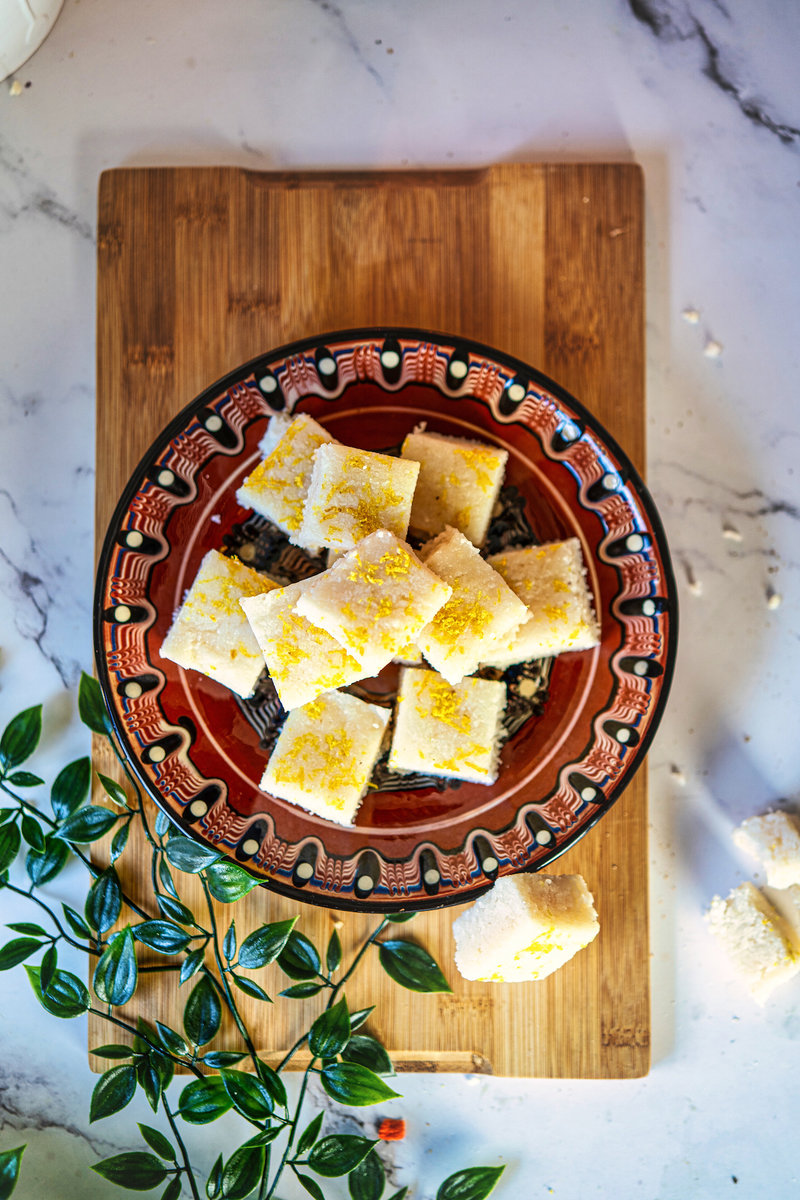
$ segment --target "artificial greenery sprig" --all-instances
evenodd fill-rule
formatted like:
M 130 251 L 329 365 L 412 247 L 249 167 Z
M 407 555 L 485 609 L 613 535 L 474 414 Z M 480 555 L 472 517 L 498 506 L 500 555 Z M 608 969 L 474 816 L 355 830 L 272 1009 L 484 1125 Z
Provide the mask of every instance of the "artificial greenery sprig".
M 160 1200 L 175 1200 L 187 1190 L 194 1199 L 271 1200 L 287 1170 L 314 1200 L 326 1200 L 321 1180 L 346 1176 L 351 1200 L 382 1200 L 387 1180 L 376 1138 L 323 1132 L 323 1113 L 301 1128 L 306 1089 L 313 1077 L 336 1102 L 352 1108 L 376 1104 L 399 1096 L 385 1080 L 395 1074 L 385 1047 L 362 1029 L 373 1008 L 350 1012 L 344 989 L 365 955 L 376 950 L 383 969 L 400 985 L 419 992 L 450 991 L 440 968 L 423 948 L 406 939 L 382 937 L 388 926 L 411 920 L 413 913 L 383 918 L 345 966 L 338 932 L 334 929 L 323 956 L 296 926 L 297 918 L 265 924 L 240 940 L 234 919 L 222 932 L 212 901 L 233 904 L 259 884 L 248 872 L 216 851 L 181 835 L 160 812 L 151 831 L 142 793 L 112 737 L 98 683 L 84 673 L 78 691 L 78 710 L 86 727 L 109 740 L 131 790 L 106 775 L 97 776 L 114 809 L 88 802 L 93 769 L 87 756 L 61 769 L 49 792 L 50 811 L 19 793 L 35 794 L 45 781 L 24 767 L 40 742 L 42 706 L 26 709 L 8 723 L 0 742 L 0 888 L 27 898 L 45 922 L 17 922 L 8 926 L 17 936 L 0 948 L 0 971 L 23 964 L 36 997 L 48 1013 L 68 1020 L 91 1012 L 131 1038 L 93 1048 L 94 1055 L 114 1063 L 100 1076 L 89 1103 L 91 1122 L 121 1112 L 141 1088 L 154 1113 L 162 1112 L 169 1133 L 141 1122 L 138 1127 L 147 1149 L 122 1153 L 94 1164 L 92 1170 L 125 1189 L 144 1191 L 164 1187 Z M 274 1069 L 261 1058 L 237 1002 L 237 992 L 267 1003 L 271 998 L 252 974 L 275 961 L 292 982 L 279 995 L 286 999 L 325 998 L 321 1012 Z M 194 979 L 183 1009 L 182 1033 L 158 1019 L 133 1021 L 115 1012 L 133 997 L 141 974 L 174 973 L 178 987 Z M 190 1160 L 180 1125 L 207 1125 L 230 1111 L 240 1116 L 248 1136 L 229 1156 L 220 1155 L 204 1180 Z M 124 892 L 115 864 L 125 852 L 133 822 L 138 822 L 151 849 L 152 912 Z M 82 913 L 62 902 L 60 916 L 41 892 L 65 867 L 71 853 L 84 865 L 91 880 Z M 469 1168 L 451 1175 L 438 1189 L 437 1200 L 484 1200 L 503 1173 L 503 1166 Z M 206 909 L 199 917 L 182 902 L 172 872 L 190 872 L 199 878 Z M 19 1175 L 24 1146 L 0 1152 L 0 1200 L 12 1195 Z M 290 1103 L 281 1073 L 303 1047 L 309 1056 L 293 1108 Z M 60 945 L 87 955 L 92 989 L 57 961 Z M 226 1013 L 232 1018 L 242 1043 L 238 1050 L 208 1050 Z M 109 867 L 101 870 L 79 848 L 111 833 Z M 22 854 L 28 887 L 18 886 L 9 873 Z M 144 946 L 161 956 L 156 963 L 139 964 L 137 947 Z M 175 1068 L 192 1076 L 173 1097 Z M 386 1200 L 403 1200 L 410 1192 L 405 1186 Z

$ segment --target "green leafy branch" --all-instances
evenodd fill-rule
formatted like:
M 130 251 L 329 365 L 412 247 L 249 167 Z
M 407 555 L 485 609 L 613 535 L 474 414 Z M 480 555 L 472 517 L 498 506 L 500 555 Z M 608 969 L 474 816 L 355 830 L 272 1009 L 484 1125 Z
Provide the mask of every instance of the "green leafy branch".
M 39 919 L 8 925 L 16 936 L 0 948 L 0 971 L 24 965 L 34 994 L 47 1013 L 66 1020 L 90 1013 L 125 1033 L 126 1039 L 93 1048 L 93 1054 L 114 1064 L 100 1075 L 89 1100 L 91 1122 L 121 1113 L 141 1089 L 154 1113 L 162 1113 L 165 1129 L 138 1123 L 146 1149 L 121 1153 L 94 1164 L 92 1170 L 124 1189 L 144 1191 L 163 1187 L 160 1200 L 176 1200 L 186 1186 L 194 1200 L 201 1200 L 201 1183 L 207 1200 L 271 1199 L 287 1170 L 314 1200 L 325 1200 L 324 1180 L 346 1176 L 352 1200 L 382 1200 L 388 1181 L 376 1138 L 323 1132 L 323 1113 L 301 1127 L 308 1086 L 313 1078 L 336 1103 L 354 1108 L 379 1104 L 399 1096 L 386 1080 L 395 1073 L 385 1046 L 363 1029 L 374 1007 L 350 1012 L 344 989 L 367 953 L 376 953 L 383 970 L 399 985 L 423 994 L 451 990 L 438 965 L 422 947 L 402 937 L 386 936 L 389 927 L 413 919 L 411 913 L 383 918 L 345 965 L 338 930 L 332 932 L 323 957 L 292 919 L 264 924 L 241 939 L 233 918 L 223 932 L 213 903 L 234 904 L 258 885 L 256 879 L 229 858 L 180 834 L 160 812 L 151 830 L 141 790 L 113 738 L 98 684 L 84 673 L 78 692 L 78 710 L 86 727 L 109 740 L 129 786 L 97 772 L 97 778 L 113 808 L 89 802 L 92 770 L 88 756 L 70 763 L 58 773 L 49 791 L 49 813 L 37 795 L 45 781 L 25 767 L 42 738 L 42 706 L 28 708 L 11 720 L 0 737 L 0 793 L 7 803 L 0 810 L 0 886 L 35 905 Z M 285 1000 L 325 997 L 324 1008 L 274 1069 L 260 1056 L 236 996 L 273 1003 L 263 986 L 251 975 L 275 962 L 290 982 L 278 995 Z M 118 1011 L 133 998 L 142 974 L 174 973 L 179 987 L 193 980 L 183 1008 L 181 1031 L 159 1021 L 132 1020 Z M 206 1125 L 231 1112 L 240 1118 L 249 1136 L 226 1157 L 221 1153 L 204 1181 L 191 1163 L 181 1125 Z M 152 912 L 125 893 L 116 866 L 127 846 L 133 823 L 138 821 L 151 851 Z M 452 1174 L 439 1188 L 436 1200 L 482 1200 L 494 1189 L 504 1167 L 474 1167 Z M 63 871 L 71 854 L 84 865 L 90 880 L 82 913 L 62 902 L 59 914 L 41 891 Z M 24 1146 L 0 1152 L 0 1200 L 11 1195 L 18 1180 Z M 197 875 L 206 909 L 197 917 L 180 898 L 173 872 Z M 281 1073 L 303 1047 L 308 1055 L 295 1104 L 291 1107 Z M 60 948 L 88 956 L 92 989 L 58 962 Z M 242 1043 L 237 1050 L 210 1050 L 227 1012 Z M 109 866 L 100 869 L 80 848 L 111 835 Z M 176 1069 L 192 1076 L 173 1100 Z M 157 956 L 156 962 L 139 963 L 142 945 Z M 386 1200 L 404 1200 L 405 1187 Z

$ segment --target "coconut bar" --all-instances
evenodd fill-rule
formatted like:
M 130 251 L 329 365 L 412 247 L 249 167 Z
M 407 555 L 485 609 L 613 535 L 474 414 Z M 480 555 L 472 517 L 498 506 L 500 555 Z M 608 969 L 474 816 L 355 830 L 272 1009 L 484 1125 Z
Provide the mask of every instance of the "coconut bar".
M 343 825 L 351 825 L 370 778 L 390 715 L 390 710 L 366 703 L 347 693 L 332 691 L 289 713 L 277 740 L 260 785 L 262 790 L 276 797 L 298 805 L 319 816 Z
M 451 595 L 451 588 L 420 562 L 409 546 L 388 531 L 382 530 L 370 535 L 323 572 L 307 580 L 296 606 L 297 612 L 332 635 L 361 665 L 365 676 L 374 675 L 418 637 L 422 630 Z
M 301 414 L 288 422 L 281 416 L 273 418 L 260 447 L 268 453 L 241 485 L 236 494 L 237 501 L 244 507 L 252 509 L 284 531 L 295 544 L 315 546 L 298 540 L 306 495 L 311 477 L 313 455 L 320 446 L 334 441 L 331 435 L 307 414 Z M 281 434 L 275 442 L 275 433 Z
M 725 900 L 718 896 L 713 897 L 707 918 L 711 932 L 720 943 L 734 966 L 758 1002 L 763 1004 L 773 989 L 794 976 L 800 971 L 800 959 L 789 924 L 754 884 L 748 881 L 735 888 Z
M 263 595 L 242 599 L 241 604 L 263 654 L 271 678 L 284 708 L 290 710 L 308 703 L 323 693 L 349 684 L 363 677 L 364 673 L 360 665 L 323 629 L 313 625 L 296 611 L 296 604 L 306 585 L 305 580 Z
M 788 812 L 778 810 L 747 819 L 731 834 L 735 845 L 756 859 L 766 871 L 767 882 L 771 887 L 786 888 L 793 884 L 800 884 L 800 828 L 795 820 Z
M 529 609 L 529 617 L 512 638 L 500 640 L 491 650 L 484 653 L 482 664 L 501 668 L 530 659 L 556 655 L 566 651 L 583 650 L 599 644 L 600 631 L 586 580 L 579 539 L 572 538 L 564 541 L 511 550 L 490 556 L 486 560 L 503 578 Z
M 506 690 L 504 682 L 468 677 L 454 687 L 435 671 L 404 667 L 401 677 L 389 764 L 392 769 L 469 780 L 484 784 L 493 784 L 497 777 L 502 718 L 506 702 Z
M 427 661 L 453 685 L 475 671 L 485 655 L 487 644 L 495 644 L 502 638 L 511 641 L 515 632 L 529 615 L 526 605 L 518 598 L 499 573 L 486 562 L 471 542 L 459 531 L 449 528 L 422 548 L 420 558 L 433 572 L 451 586 L 453 594 L 421 633 L 418 643 Z
M 420 471 L 411 511 L 410 528 L 415 535 L 423 537 L 438 534 L 448 526 L 458 529 L 476 546 L 482 547 L 503 479 L 508 455 L 507 451 L 471 440 L 425 432 L 413 432 L 404 439 L 401 453 L 403 458 L 420 462 Z
M 517 874 L 498 878 L 493 887 L 452 923 L 456 943 L 455 956 L 456 967 L 465 979 L 508 983 L 540 980 L 557 970 L 598 935 L 599 925 L 592 897 L 581 875 L 552 876 L 540 874 Z
M 216 680 L 245 698 L 251 694 L 264 667 L 264 658 L 239 603 L 240 597 L 261 595 L 280 586 L 274 581 L 234 559 L 212 549 L 204 556 L 196 577 L 173 621 L 161 647 L 161 656 L 185 668 L 196 670 Z
M 338 549 L 350 549 L 365 537 L 379 529 L 387 529 L 401 539 L 406 537 L 419 464 L 386 455 L 343 446 L 336 443 L 320 447 L 314 455 L 313 469 L 304 508 L 300 537 L 302 545 L 320 545 Z

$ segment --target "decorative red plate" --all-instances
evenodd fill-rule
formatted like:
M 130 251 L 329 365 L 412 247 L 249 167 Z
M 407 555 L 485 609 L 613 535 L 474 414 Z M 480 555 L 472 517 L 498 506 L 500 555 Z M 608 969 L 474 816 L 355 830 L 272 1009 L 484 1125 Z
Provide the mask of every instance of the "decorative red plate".
M 158 437 L 126 487 L 106 535 L 98 573 L 95 610 L 95 644 L 99 678 L 116 735 L 137 777 L 154 800 L 187 834 L 228 854 L 276 890 L 311 903 L 370 911 L 432 908 L 473 899 L 499 875 L 549 864 L 593 825 L 620 793 L 644 758 L 666 702 L 673 667 L 677 630 L 676 592 L 665 539 L 652 499 L 627 458 L 591 415 L 561 388 L 525 364 L 474 342 L 413 330 L 384 328 L 332 334 L 288 345 L 240 367 L 200 395 Z M 505 483 L 486 549 L 578 536 L 603 633 L 599 648 L 508 669 L 507 733 L 495 786 L 392 774 L 382 759 L 353 828 L 332 825 L 257 788 L 283 714 L 266 673 L 254 699 L 243 701 L 213 680 L 160 658 L 159 647 L 205 552 L 218 547 L 288 583 L 325 566 L 289 544 L 275 528 L 239 505 L 234 493 L 259 458 L 258 445 L 273 412 L 308 411 L 343 443 L 389 452 L 422 420 L 430 430 L 489 441 L 510 451 Z M 360 693 L 388 705 L 397 682 L 390 667 Z

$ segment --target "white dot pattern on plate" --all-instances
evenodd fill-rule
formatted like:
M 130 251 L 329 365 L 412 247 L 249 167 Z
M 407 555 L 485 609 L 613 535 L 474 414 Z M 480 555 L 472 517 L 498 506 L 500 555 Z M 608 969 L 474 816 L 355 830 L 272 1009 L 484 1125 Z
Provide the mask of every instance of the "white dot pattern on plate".
M 636 662 L 633 669 L 635 674 L 640 677 L 646 675 L 648 670 L 648 662 L 645 660 L 641 660 Z
M 525 389 L 520 383 L 514 383 L 508 389 L 508 393 L 509 399 L 516 403 L 520 402 L 525 397 Z
M 450 372 L 453 377 L 457 379 L 461 379 L 465 378 L 468 372 L 468 364 L 459 360 L 457 360 L 450 363 Z
M 218 432 L 222 427 L 223 423 L 221 418 L 216 414 L 212 414 L 205 420 L 205 427 L 210 433 Z
M 628 536 L 625 543 L 628 551 L 635 553 L 640 552 L 644 546 L 644 540 L 640 534 L 635 533 Z
M 626 744 L 630 739 L 630 730 L 623 728 L 617 731 L 616 736 L 617 741 L 622 744 Z
M 190 814 L 195 817 L 200 817 L 205 815 L 208 810 L 208 806 L 203 800 L 195 800 L 190 804 L 189 809 Z
M 165 759 L 166 753 L 163 747 L 156 745 L 151 748 L 148 753 L 149 760 L 154 763 L 160 763 Z
M 299 879 L 308 880 L 314 875 L 314 869 L 312 864 L 307 862 L 302 862 L 298 864 L 295 873 Z M 369 886 L 371 886 L 371 879 Z
M 656 607 L 655 603 L 651 598 L 644 601 L 642 608 L 642 613 L 646 616 L 653 616 L 656 612 Z
M 357 877 L 356 882 L 356 886 L 359 890 L 363 891 L 372 889 L 374 885 L 374 881 L 371 876 L 365 874 Z
M 175 481 L 175 475 L 169 468 L 165 468 L 158 472 L 157 481 L 162 487 L 169 487 L 173 485 Z
M 143 689 L 141 685 L 136 681 L 129 681 L 124 688 L 124 693 L 127 698 L 132 699 L 137 699 L 142 695 Z
M 114 618 L 117 622 L 122 623 L 130 621 L 132 614 L 131 610 L 126 604 L 120 604 L 115 607 L 113 612 Z
M 141 547 L 143 543 L 143 536 L 139 530 L 131 530 L 126 533 L 125 542 L 128 547 L 134 549 Z
M 259 386 L 264 393 L 273 393 L 277 388 L 277 382 L 272 375 L 265 375 L 259 382 Z
M 385 369 L 394 369 L 400 364 L 400 356 L 397 351 L 391 350 L 386 350 L 381 355 L 380 360 Z
M 321 358 L 318 364 L 318 368 L 321 374 L 328 376 L 334 374 L 336 367 L 335 361 L 329 357 Z
M 424 873 L 423 879 L 425 884 L 432 886 L 437 884 L 440 882 L 441 876 L 439 871 L 433 868 L 429 868 Z
M 258 851 L 260 843 L 257 839 L 249 838 L 243 842 L 241 847 L 243 854 L 252 855 Z
M 497 859 L 492 856 L 487 856 L 482 863 L 483 870 L 487 873 L 491 873 L 498 869 L 499 864 Z
M 540 845 L 547 845 L 552 841 L 553 837 L 552 833 L 548 830 L 539 830 L 536 835 L 535 841 Z
M 597 789 L 588 785 L 582 789 L 580 793 L 581 798 L 586 802 L 593 802 L 597 795 Z

